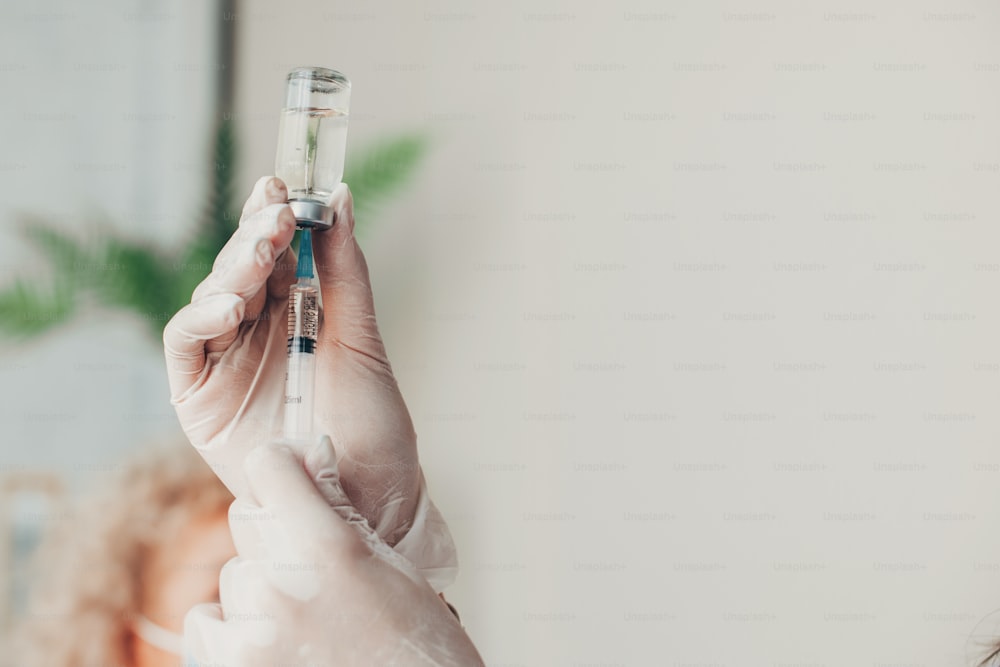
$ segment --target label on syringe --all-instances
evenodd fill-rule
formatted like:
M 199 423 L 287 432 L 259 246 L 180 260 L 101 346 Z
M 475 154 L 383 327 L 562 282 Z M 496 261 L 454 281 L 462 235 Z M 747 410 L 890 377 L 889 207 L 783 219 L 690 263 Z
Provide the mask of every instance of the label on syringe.
M 308 291 L 293 291 L 289 300 L 288 327 L 288 352 L 303 352 L 310 353 L 314 352 L 319 326 L 319 316 L 318 301 L 316 293 Z

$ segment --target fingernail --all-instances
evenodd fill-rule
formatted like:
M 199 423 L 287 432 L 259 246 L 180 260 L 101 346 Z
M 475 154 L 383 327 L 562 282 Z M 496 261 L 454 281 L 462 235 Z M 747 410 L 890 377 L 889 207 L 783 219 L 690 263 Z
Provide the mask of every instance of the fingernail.
M 237 295 L 232 295 L 236 298 L 236 302 L 232 305 L 232 309 L 228 314 L 226 319 L 229 326 L 237 326 L 242 322 L 245 312 L 246 302 Z
M 278 220 L 278 224 L 281 231 L 287 231 L 295 226 L 296 220 L 294 215 L 290 207 L 286 206 L 279 213 Z
M 345 210 L 345 206 L 335 211 L 334 219 L 336 224 L 342 227 L 346 227 L 348 236 L 354 236 L 354 224 L 353 215 L 348 215 Z
M 322 473 L 335 476 L 338 470 L 337 465 L 336 453 L 332 441 L 329 436 L 324 435 L 307 449 L 304 458 L 307 469 L 312 471 L 317 474 Z
M 285 186 L 277 178 L 273 178 L 268 181 L 266 188 L 267 195 L 269 199 L 284 199 L 285 193 Z
M 338 211 L 337 217 L 342 225 L 345 224 L 348 226 L 351 236 L 354 236 L 355 228 L 355 223 L 353 201 L 353 195 L 346 183 L 341 185 L 347 192 Z
M 273 262 L 273 249 L 269 240 L 263 239 L 257 242 L 255 251 L 257 264 L 263 267 L 267 266 Z

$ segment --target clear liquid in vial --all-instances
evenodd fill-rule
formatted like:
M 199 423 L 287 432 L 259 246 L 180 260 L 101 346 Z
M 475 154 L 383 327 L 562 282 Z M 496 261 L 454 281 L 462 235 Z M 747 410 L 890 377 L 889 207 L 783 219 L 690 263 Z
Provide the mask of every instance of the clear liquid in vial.
M 284 110 L 281 115 L 275 174 L 285 182 L 289 192 L 289 199 L 308 199 L 328 204 L 334 188 L 342 181 L 343 175 L 348 123 L 348 113 L 337 109 L 298 108 Z

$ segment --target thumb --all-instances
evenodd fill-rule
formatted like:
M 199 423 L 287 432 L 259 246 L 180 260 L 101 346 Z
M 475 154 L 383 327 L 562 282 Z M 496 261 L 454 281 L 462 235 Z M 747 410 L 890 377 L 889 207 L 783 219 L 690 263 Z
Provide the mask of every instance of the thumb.
M 353 197 L 348 186 L 342 183 L 335 189 L 330 206 L 335 210 L 335 223 L 330 230 L 315 234 L 313 244 L 314 259 L 323 299 L 324 319 L 320 335 L 322 341 L 340 343 L 379 360 L 385 360 L 385 351 L 377 329 L 371 285 L 367 263 L 354 235 Z
M 261 511 L 251 518 L 261 537 L 259 556 L 264 558 L 283 554 L 287 557 L 312 553 L 318 540 L 324 544 L 324 549 L 348 558 L 359 542 L 357 530 L 344 521 L 345 508 L 333 513 L 325 494 L 320 492 L 311 476 L 305 468 L 302 456 L 294 450 L 291 443 L 277 442 L 252 449 L 243 462 L 249 494 L 244 503 L 253 502 Z
M 418 578 L 415 567 L 407 558 L 390 547 L 378 534 L 365 518 L 355 507 L 340 483 L 337 459 L 335 449 L 329 436 L 324 436 L 306 452 L 304 458 L 304 468 L 319 492 L 326 500 L 339 517 L 355 531 L 375 554 L 412 578 Z
M 238 632 L 232 625 L 226 623 L 221 605 L 206 603 L 197 605 L 188 611 L 184 620 L 183 647 L 184 665 L 218 665 L 222 667 L 235 667 L 238 663 L 236 657 L 242 645 Z
M 317 490 L 335 512 L 358 532 L 365 540 L 369 540 L 375 532 L 366 519 L 355 507 L 340 483 L 336 452 L 329 436 L 323 435 L 319 441 L 305 452 L 304 459 L 305 470 L 312 479 Z

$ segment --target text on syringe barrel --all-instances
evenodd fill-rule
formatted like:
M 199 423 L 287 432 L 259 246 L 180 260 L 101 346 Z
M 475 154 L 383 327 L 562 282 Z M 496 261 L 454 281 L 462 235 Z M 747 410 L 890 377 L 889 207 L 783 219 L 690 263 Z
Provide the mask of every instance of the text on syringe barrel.
M 289 354 L 294 351 L 310 353 L 314 352 L 319 326 L 319 310 L 317 293 L 315 288 L 298 288 L 294 286 L 290 289 L 289 302 L 288 327 L 287 333 Z

